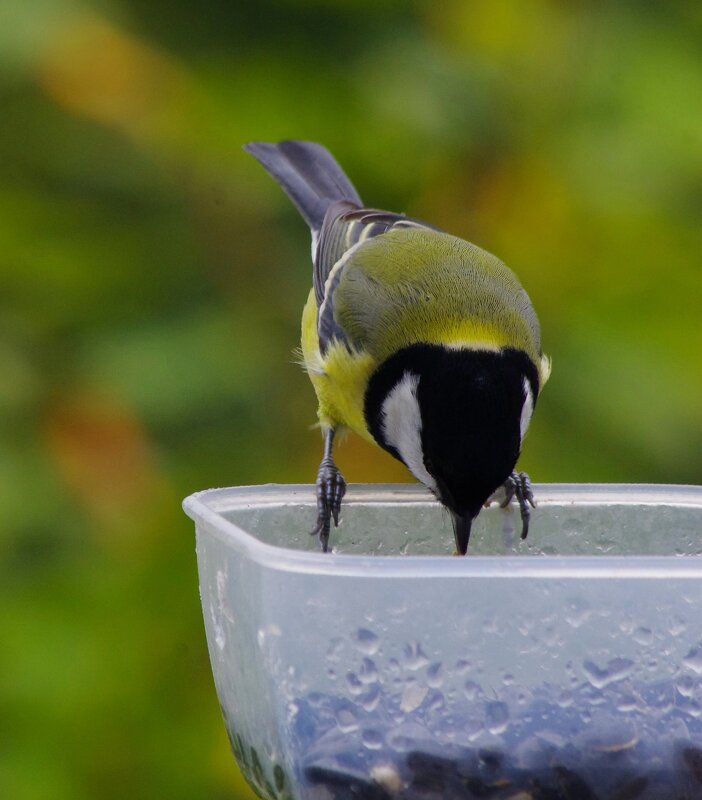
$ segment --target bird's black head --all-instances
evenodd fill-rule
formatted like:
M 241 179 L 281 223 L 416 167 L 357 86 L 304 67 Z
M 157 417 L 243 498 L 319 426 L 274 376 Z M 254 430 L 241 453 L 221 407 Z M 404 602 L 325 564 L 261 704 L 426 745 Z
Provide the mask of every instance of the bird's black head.
M 372 376 L 365 397 L 366 422 L 376 441 L 409 468 L 457 518 L 467 520 L 467 527 L 486 501 L 509 477 L 515 466 L 539 389 L 537 370 L 527 354 L 517 349 L 485 350 L 449 348 L 440 345 L 416 344 L 401 350 L 383 363 Z

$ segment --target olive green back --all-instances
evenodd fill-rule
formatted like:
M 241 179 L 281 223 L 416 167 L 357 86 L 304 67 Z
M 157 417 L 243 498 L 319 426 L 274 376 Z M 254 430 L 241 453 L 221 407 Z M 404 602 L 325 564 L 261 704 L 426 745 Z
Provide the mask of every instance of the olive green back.
M 366 351 L 381 361 L 399 348 L 420 341 L 437 342 L 456 346 L 515 347 L 525 351 L 538 366 L 541 354 L 539 323 L 528 296 L 512 271 L 493 255 L 462 239 L 429 229 L 409 228 L 393 230 L 368 240 L 350 257 L 334 294 L 335 316 L 353 346 Z

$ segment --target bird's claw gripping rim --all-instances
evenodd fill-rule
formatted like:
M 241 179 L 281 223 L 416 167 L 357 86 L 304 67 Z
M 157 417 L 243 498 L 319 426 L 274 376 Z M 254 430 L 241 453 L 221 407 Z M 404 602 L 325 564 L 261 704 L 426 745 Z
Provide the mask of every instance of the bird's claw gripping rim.
M 333 461 L 324 459 L 321 464 L 318 472 L 316 484 L 317 512 L 317 522 L 310 534 L 319 538 L 323 553 L 328 551 L 328 543 L 332 518 L 338 528 L 341 503 L 346 490 L 346 482 Z
M 523 472 L 513 472 L 504 484 L 505 498 L 500 504 L 500 508 L 506 508 L 515 496 L 519 505 L 522 523 L 521 540 L 527 539 L 531 514 L 529 506 L 535 508 L 536 504 L 528 475 Z

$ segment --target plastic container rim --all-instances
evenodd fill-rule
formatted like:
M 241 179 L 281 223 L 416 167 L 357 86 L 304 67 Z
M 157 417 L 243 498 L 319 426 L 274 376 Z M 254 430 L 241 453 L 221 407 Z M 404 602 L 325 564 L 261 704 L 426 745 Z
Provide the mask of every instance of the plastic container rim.
M 597 578 L 702 579 L 702 557 L 671 555 L 539 555 L 529 554 L 449 556 L 445 555 L 369 555 L 297 550 L 265 543 L 222 515 L 222 511 L 293 503 L 315 506 L 315 486 L 306 484 L 267 484 L 209 489 L 194 493 L 184 499 L 183 509 L 199 528 L 203 522 L 210 533 L 243 556 L 268 569 L 288 572 L 387 578 L 429 577 L 500 578 Z M 702 486 L 646 484 L 534 484 L 534 490 L 539 506 L 570 504 L 574 506 L 601 505 L 655 505 L 699 508 L 702 516 Z M 386 505 L 436 502 L 428 491 L 416 484 L 350 484 L 343 502 L 347 505 L 364 501 L 379 506 Z M 343 527 L 337 535 L 343 536 Z

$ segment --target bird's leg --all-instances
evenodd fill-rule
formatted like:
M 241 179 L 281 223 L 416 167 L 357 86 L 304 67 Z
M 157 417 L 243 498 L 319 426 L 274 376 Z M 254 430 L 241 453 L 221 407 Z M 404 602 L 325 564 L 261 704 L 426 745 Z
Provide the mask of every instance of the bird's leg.
M 510 503 L 513 497 L 517 499 L 519 506 L 522 523 L 521 540 L 526 539 L 529 530 L 530 514 L 531 516 L 529 505 L 534 509 L 536 505 L 528 475 L 523 472 L 513 472 L 503 486 L 505 493 L 505 498 L 500 506 L 505 509 Z
M 338 526 L 341 502 L 346 490 L 346 483 L 333 460 L 332 452 L 335 430 L 331 428 L 325 432 L 324 454 L 318 471 L 316 485 L 317 509 L 317 518 L 315 527 L 311 534 L 319 537 L 320 542 L 323 552 L 327 552 L 331 521 L 333 517 L 335 526 Z

